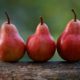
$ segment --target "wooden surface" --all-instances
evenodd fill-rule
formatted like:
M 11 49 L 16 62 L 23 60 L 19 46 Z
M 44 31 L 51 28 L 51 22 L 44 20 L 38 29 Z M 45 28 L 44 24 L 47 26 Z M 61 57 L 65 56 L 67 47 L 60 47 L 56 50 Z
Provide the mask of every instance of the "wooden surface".
M 0 62 L 0 80 L 80 80 L 80 62 L 74 63 L 60 62 L 53 62 L 39 63 L 29 62 L 15 63 L 8 63 Z

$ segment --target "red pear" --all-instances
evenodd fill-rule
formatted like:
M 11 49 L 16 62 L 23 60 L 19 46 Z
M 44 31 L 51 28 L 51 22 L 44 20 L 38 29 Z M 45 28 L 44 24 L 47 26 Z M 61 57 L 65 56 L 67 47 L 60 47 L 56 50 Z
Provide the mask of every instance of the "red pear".
M 74 19 L 70 20 L 67 25 L 65 29 L 57 41 L 57 50 L 60 56 L 65 60 L 71 62 L 79 61 L 80 59 L 80 20 L 76 19 L 76 15 L 74 10 L 72 8 L 72 12 L 74 13 Z
M 22 57 L 24 54 L 25 50 L 25 46 L 24 41 L 19 34 L 17 29 L 15 25 L 11 24 L 10 19 L 6 11 L 5 13 L 7 17 L 8 21 L 3 23 L 0 30 L 1 30 L 0 33 L 0 60 L 2 61 L 13 62 L 18 61 L 21 57 L 22 59 Z
M 54 40 L 51 35 L 49 31 L 48 26 L 43 22 L 43 18 L 41 17 L 40 16 L 41 21 L 38 25 L 36 30 L 34 34 L 30 36 L 29 37 L 27 41 L 27 42 L 26 46 L 27 50 L 29 56 L 33 61 L 40 62 L 48 61 L 54 54 L 56 47 Z

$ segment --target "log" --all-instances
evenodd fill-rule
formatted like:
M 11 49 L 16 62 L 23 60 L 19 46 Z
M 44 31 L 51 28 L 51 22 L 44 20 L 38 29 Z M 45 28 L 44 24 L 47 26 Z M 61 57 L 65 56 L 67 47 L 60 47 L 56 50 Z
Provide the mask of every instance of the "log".
M 0 62 L 0 80 L 80 80 L 80 62 L 73 63 L 63 62 L 48 62 L 42 63 L 28 62 L 22 62 L 14 63 Z

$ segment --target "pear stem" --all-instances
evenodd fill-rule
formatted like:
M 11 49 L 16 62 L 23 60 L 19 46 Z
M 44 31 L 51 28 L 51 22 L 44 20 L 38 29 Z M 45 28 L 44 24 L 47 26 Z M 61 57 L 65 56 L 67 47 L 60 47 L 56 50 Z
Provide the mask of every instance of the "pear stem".
M 74 20 L 76 23 L 76 14 L 73 8 L 72 11 L 74 15 Z
M 42 16 L 40 16 L 41 26 L 44 22 Z
M 8 24 L 10 24 L 10 18 L 7 12 L 5 10 L 5 14 L 7 18 Z

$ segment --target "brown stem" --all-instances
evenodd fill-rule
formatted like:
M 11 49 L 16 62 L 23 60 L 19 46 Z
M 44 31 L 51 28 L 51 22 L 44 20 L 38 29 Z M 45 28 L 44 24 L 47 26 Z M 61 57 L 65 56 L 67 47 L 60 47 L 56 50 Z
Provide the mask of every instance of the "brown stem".
M 40 16 L 41 26 L 44 22 L 42 16 Z
M 72 11 L 74 15 L 74 20 L 76 23 L 76 14 L 73 8 Z
M 5 10 L 5 14 L 7 18 L 8 24 L 10 24 L 10 18 L 7 12 Z

